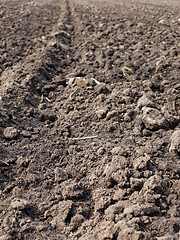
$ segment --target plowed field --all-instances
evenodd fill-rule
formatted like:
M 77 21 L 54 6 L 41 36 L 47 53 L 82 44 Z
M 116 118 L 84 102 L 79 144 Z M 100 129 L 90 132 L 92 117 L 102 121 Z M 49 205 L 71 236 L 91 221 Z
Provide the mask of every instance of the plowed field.
M 180 236 L 180 83 L 180 1 L 155 1 L 137 0 L 133 1 L 107 0 L 40 0 L 31 1 L 25 0 L 0 0 L 0 240 L 146 240 L 179 240 Z

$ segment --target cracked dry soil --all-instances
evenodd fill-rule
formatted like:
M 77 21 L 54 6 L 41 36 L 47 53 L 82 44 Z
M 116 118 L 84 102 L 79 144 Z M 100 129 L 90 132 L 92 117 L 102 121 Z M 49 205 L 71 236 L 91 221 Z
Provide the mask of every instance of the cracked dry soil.
M 18 0 L 10 1 L 0 0 L 0 240 L 96 240 L 178 240 L 180 228 L 180 112 L 180 60 L 180 4 L 176 1 L 164 3 L 157 1 L 155 5 L 142 1 L 113 1 L 47 0 L 37 1 Z

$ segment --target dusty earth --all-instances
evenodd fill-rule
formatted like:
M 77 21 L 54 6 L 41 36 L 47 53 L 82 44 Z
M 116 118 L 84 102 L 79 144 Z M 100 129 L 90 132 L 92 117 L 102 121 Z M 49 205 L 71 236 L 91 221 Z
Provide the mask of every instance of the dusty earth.
M 180 30 L 180 1 L 150 1 L 127 1 L 43 0 L 39 1 L 17 0 L 0 0 L 0 206 L 0 240 L 67 240 L 141 240 L 145 239 L 162 240 L 178 240 L 180 228 L 180 101 Z

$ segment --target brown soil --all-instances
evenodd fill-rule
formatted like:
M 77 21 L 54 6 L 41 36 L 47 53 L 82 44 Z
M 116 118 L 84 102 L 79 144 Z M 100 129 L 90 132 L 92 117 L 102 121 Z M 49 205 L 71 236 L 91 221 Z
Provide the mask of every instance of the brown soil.
M 164 1 L 158 1 L 156 5 L 142 1 L 52 0 L 30 1 L 26 0 L 0 1 L 0 151 L 0 240 L 63 240 L 139 240 L 143 239 L 164 240 L 178 240 L 180 228 L 180 115 L 180 84 L 179 80 L 180 68 L 180 14 L 179 16 L 180 4 L 176 0 L 172 5 L 168 3 L 160 5 Z

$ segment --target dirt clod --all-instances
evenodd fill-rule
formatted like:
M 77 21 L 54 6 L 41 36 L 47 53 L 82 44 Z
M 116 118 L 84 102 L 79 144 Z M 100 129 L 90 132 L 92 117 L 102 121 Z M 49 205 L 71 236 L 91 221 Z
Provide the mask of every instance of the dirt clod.
M 171 144 L 169 150 L 171 152 L 173 152 L 180 153 L 180 130 L 177 130 L 172 134 L 171 139 Z
M 142 120 L 145 125 L 147 129 L 153 130 L 157 130 L 161 128 L 167 128 L 168 126 L 168 124 L 165 119 L 158 110 L 153 108 L 147 107 L 143 107 L 142 112 L 143 110 L 143 113 Z

